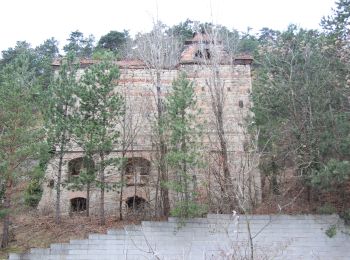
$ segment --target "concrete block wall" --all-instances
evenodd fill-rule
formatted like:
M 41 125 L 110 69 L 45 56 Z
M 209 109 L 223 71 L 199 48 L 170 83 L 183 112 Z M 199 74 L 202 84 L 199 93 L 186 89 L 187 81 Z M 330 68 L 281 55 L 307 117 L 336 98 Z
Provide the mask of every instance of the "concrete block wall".
M 68 243 L 51 244 L 50 248 L 38 249 L 32 249 L 26 254 L 10 254 L 9 260 L 90 260 L 95 259 L 102 260 L 129 259 L 195 260 L 224 259 L 245 259 L 250 253 L 249 237 L 253 242 L 254 259 L 336 259 L 342 260 L 350 259 L 350 231 L 336 215 L 325 216 L 321 215 L 297 215 L 293 216 L 285 215 L 258 215 L 234 217 L 230 215 L 216 215 L 210 214 L 205 218 L 190 219 L 182 222 L 175 218 L 171 218 L 166 222 L 143 221 L 141 225 L 135 226 L 127 226 L 123 229 L 110 230 L 105 234 L 91 234 L 86 240 L 72 240 Z M 337 229 L 334 237 L 330 238 L 325 233 L 332 225 Z M 249 224 L 250 234 L 248 231 Z

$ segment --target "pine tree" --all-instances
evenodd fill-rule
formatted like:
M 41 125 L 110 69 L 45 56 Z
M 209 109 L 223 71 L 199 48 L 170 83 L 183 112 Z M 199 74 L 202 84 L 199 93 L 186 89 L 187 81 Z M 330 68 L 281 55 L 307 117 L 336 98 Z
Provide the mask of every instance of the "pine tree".
M 344 39 L 348 39 L 348 36 L 350 28 L 350 1 L 348 0 L 339 0 L 334 4 L 336 4 L 336 8 L 332 10 L 333 14 L 329 16 L 325 17 L 322 18 L 321 24 L 323 28 L 324 29 L 330 34 L 336 36 L 336 38 Z
M 55 151 L 55 155 L 58 157 L 57 174 L 57 180 L 55 184 L 56 192 L 56 198 L 55 219 L 56 223 L 61 223 L 61 211 L 60 207 L 62 178 L 62 170 L 64 161 L 63 159 L 65 151 L 67 150 L 71 143 L 72 125 L 72 112 L 76 103 L 76 97 L 74 96 L 77 86 L 77 77 L 78 65 L 75 59 L 74 53 L 69 53 L 61 62 L 60 70 L 52 83 L 49 87 L 48 92 L 43 92 L 44 95 L 45 93 L 44 108 L 43 112 L 45 121 L 45 127 L 47 131 L 48 141 Z
M 196 172 L 200 167 L 200 138 L 201 128 L 196 119 L 199 111 L 196 105 L 196 98 L 194 90 L 193 83 L 189 81 L 183 72 L 179 78 L 173 81 L 171 93 L 167 96 L 166 103 L 165 130 L 169 134 L 168 151 L 166 157 L 166 161 L 173 175 L 171 179 L 167 184 L 168 188 L 176 191 L 179 196 L 174 209 L 172 210 L 172 214 L 182 218 L 193 217 L 201 214 L 202 209 L 195 201 Z
M 11 204 L 12 198 L 13 188 L 18 177 L 23 174 L 23 164 L 32 159 L 37 158 L 40 147 L 40 143 L 43 138 L 43 133 L 40 127 L 38 127 L 38 121 L 39 117 L 36 96 L 38 86 L 36 83 L 35 72 L 30 67 L 30 58 L 26 52 L 22 52 L 3 67 L 0 72 L 0 168 L 0 176 L 3 187 L 3 202 L 1 212 L 1 216 L 3 220 L 3 228 L 1 246 L 3 248 L 8 246 L 9 240 L 9 233 L 10 217 L 13 209 Z
M 106 167 L 114 164 L 115 160 L 107 158 L 112 149 L 117 142 L 120 134 L 117 130 L 118 122 L 118 118 L 123 114 L 123 100 L 120 94 L 115 91 L 116 85 L 120 75 L 119 70 L 110 60 L 103 60 L 91 66 L 86 70 L 79 84 L 79 90 L 77 93 L 79 100 L 79 109 L 75 112 L 76 126 L 75 134 L 79 145 L 84 149 L 86 156 L 90 160 L 94 157 L 98 158 L 97 166 L 98 178 L 95 182 L 100 189 L 100 224 L 105 225 L 104 202 L 104 195 L 106 187 L 105 174 Z

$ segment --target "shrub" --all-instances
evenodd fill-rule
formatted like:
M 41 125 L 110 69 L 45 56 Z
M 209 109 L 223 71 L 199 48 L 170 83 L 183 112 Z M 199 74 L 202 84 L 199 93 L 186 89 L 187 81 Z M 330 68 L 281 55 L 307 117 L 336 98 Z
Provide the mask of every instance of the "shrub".
M 311 180 L 312 185 L 316 188 L 322 189 L 330 191 L 335 189 L 337 185 L 343 184 L 350 179 L 350 162 L 348 161 L 340 161 L 333 159 L 331 159 L 321 170 L 317 171 L 313 171 L 313 174 Z
M 201 205 L 197 203 L 192 201 L 188 201 L 188 202 L 183 201 L 176 204 L 176 205 L 171 211 L 171 215 L 175 217 L 184 218 L 189 218 L 200 217 L 207 213 L 208 210 L 207 205 Z
M 25 205 L 35 208 L 38 204 L 41 198 L 43 192 L 42 185 L 42 181 L 44 176 L 44 172 L 39 165 L 33 171 L 31 180 L 30 181 L 24 193 L 24 201 Z
M 344 218 L 344 222 L 346 225 L 350 225 L 350 208 L 345 210 L 340 214 L 340 216 L 343 220 Z
M 317 213 L 320 214 L 325 215 L 329 214 L 333 214 L 336 213 L 336 208 L 333 206 L 329 204 L 323 204 L 325 205 L 321 206 L 317 209 Z
M 43 143 L 41 148 L 40 149 L 40 154 L 39 161 L 38 165 L 34 168 L 32 172 L 30 181 L 24 193 L 24 201 L 25 205 L 32 207 L 36 207 L 38 204 L 42 196 L 43 191 L 42 186 L 47 166 L 48 163 L 53 154 L 52 151 L 52 147 L 51 145 L 47 143 Z
M 37 180 L 31 180 L 26 190 L 25 189 L 24 201 L 26 205 L 32 207 L 36 207 L 38 204 L 41 198 L 42 194 L 43 191 L 41 187 L 41 183 Z
M 335 236 L 337 232 L 336 230 L 336 226 L 335 225 L 331 225 L 326 231 L 327 232 L 325 232 L 328 237 L 331 238 Z

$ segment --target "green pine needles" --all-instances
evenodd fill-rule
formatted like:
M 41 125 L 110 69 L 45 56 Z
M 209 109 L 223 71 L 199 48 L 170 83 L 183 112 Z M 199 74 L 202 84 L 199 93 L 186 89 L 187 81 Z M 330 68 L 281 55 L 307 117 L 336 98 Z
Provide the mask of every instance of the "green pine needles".
M 175 192 L 176 196 L 175 206 L 171 212 L 173 216 L 184 218 L 195 217 L 204 213 L 205 207 L 196 203 L 196 174 L 202 164 L 200 158 L 200 154 L 201 126 L 196 119 L 200 111 L 197 107 L 196 98 L 193 83 L 187 79 L 186 74 L 182 73 L 172 84 L 172 90 L 167 97 L 166 102 L 165 127 L 168 138 L 168 151 L 166 156 L 166 160 L 170 174 L 170 180 L 165 184 L 169 189 Z

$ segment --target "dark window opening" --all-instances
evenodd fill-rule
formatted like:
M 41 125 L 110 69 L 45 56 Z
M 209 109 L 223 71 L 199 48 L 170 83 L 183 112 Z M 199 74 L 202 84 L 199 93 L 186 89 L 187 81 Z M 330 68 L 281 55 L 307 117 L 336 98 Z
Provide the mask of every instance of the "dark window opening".
M 81 212 L 86 210 L 86 200 L 85 198 L 77 197 L 79 198 L 75 198 L 71 199 L 71 211 L 74 212 Z
M 136 157 L 132 158 L 128 158 L 125 168 L 126 181 L 127 181 L 126 185 L 128 186 L 132 186 L 136 185 L 141 186 L 146 185 L 148 181 L 148 177 L 150 173 L 151 168 L 151 164 L 148 160 L 141 157 Z
M 211 58 L 211 54 L 209 49 L 204 49 L 204 56 L 203 53 L 201 50 L 198 50 L 195 54 L 195 58 L 200 58 L 200 59 L 204 58 L 209 60 Z
M 241 100 L 239 100 L 239 107 L 242 108 L 243 108 L 244 104 L 243 106 L 243 101 Z
M 126 205 L 127 205 L 129 209 L 133 209 L 138 210 L 144 209 L 147 203 L 147 202 L 144 198 L 136 196 L 132 197 L 129 197 L 126 201 Z
M 211 55 L 209 49 L 205 49 L 205 57 L 206 59 L 210 59 L 211 57 Z
M 229 93 L 231 90 L 231 88 L 229 87 L 227 89 Z
M 129 158 L 127 163 L 126 165 L 125 174 L 128 175 L 134 175 L 134 173 L 141 175 L 149 175 L 150 171 L 150 163 L 148 160 L 141 157 L 136 157 L 132 158 Z
M 201 51 L 199 50 L 195 53 L 195 57 L 198 58 L 203 58 L 203 55 Z
M 94 170 L 94 162 L 90 159 L 82 157 L 81 157 L 70 160 L 68 163 L 68 167 L 69 177 L 79 176 L 82 170 Z
M 68 165 L 69 167 L 69 171 L 71 176 L 78 176 L 80 173 L 80 171 L 82 167 L 82 160 L 83 162 L 82 158 L 76 158 L 78 159 L 74 159 L 70 161 Z
M 52 178 L 49 182 L 48 187 L 50 188 L 54 188 L 54 181 Z

